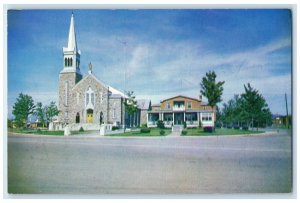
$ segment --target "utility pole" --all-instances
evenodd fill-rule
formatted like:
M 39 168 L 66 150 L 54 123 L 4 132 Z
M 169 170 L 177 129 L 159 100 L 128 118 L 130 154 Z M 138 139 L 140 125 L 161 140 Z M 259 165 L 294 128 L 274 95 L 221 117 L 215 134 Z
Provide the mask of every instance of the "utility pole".
M 287 99 L 287 95 L 285 92 L 285 96 L 286 110 L 286 124 L 289 129 L 289 124 L 288 111 Z

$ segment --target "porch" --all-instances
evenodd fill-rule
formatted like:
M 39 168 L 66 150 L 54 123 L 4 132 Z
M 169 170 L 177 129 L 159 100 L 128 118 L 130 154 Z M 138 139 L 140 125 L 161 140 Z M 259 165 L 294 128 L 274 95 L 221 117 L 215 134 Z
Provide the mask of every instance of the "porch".
M 183 126 L 185 122 L 188 129 L 189 128 L 194 128 L 199 126 L 199 122 L 201 121 L 202 126 L 213 126 L 214 124 L 212 113 L 191 112 L 152 112 L 147 114 L 147 126 L 150 128 L 157 127 L 157 123 L 158 119 L 163 121 L 166 128 L 172 128 L 172 126 L 177 125 Z

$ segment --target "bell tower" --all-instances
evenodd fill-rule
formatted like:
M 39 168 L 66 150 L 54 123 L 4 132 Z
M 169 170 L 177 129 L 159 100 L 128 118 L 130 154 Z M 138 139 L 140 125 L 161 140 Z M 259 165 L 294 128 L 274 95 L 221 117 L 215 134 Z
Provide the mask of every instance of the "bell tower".
M 68 43 L 67 47 L 63 47 L 63 68 L 59 75 L 59 107 L 60 113 L 59 118 L 60 122 L 64 122 L 69 123 L 74 121 L 69 119 L 71 118 L 74 119 L 70 115 L 73 104 L 74 99 L 70 97 L 72 97 L 72 93 L 71 91 L 74 86 L 82 79 L 82 75 L 80 71 L 80 57 L 81 53 L 77 46 L 75 29 L 74 20 L 74 15 L 72 11 L 68 39 Z

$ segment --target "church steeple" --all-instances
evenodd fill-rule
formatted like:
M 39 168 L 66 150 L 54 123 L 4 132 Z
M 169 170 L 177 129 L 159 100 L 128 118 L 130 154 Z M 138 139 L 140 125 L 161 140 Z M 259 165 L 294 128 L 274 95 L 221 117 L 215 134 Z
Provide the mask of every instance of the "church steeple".
M 64 62 L 63 60 L 64 66 L 62 72 L 75 72 L 81 75 L 79 66 L 80 64 L 80 57 L 81 53 L 79 49 L 78 51 L 76 39 L 75 25 L 74 20 L 74 16 L 73 12 L 72 12 L 69 30 L 68 41 L 68 46 L 63 48 Z
M 72 11 L 72 13 L 70 25 L 69 31 L 68 42 L 68 48 L 71 52 L 71 50 L 73 51 L 77 51 L 77 46 L 76 37 L 74 25 L 74 16 Z

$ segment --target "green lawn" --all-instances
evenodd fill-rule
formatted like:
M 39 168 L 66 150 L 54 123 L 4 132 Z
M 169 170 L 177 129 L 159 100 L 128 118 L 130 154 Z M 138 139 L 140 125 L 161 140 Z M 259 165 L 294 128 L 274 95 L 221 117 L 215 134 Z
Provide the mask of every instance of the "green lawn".
M 125 137 L 130 136 L 165 136 L 171 133 L 171 129 L 164 129 L 165 133 L 164 135 L 160 135 L 160 133 L 161 129 L 155 128 L 151 128 L 151 129 L 150 133 L 141 133 L 140 130 L 136 131 L 122 133 L 114 134 L 108 134 L 104 136 L 127 136 Z
M 207 132 L 204 132 L 203 129 L 195 128 L 191 128 L 193 129 L 187 129 L 187 134 L 185 135 L 180 135 L 183 136 L 205 136 L 222 135 L 234 135 L 249 134 L 253 134 L 262 133 L 265 131 L 260 131 L 242 130 L 233 129 L 221 128 L 217 128 L 215 132 L 211 133 Z
M 9 132 L 24 134 L 30 134 L 45 135 L 62 136 L 64 136 L 64 131 L 50 131 L 46 130 L 30 129 L 8 129 L 8 133 Z M 72 130 L 71 135 L 82 134 L 88 134 L 93 133 L 98 131 L 94 131 L 90 130 L 89 131 L 85 131 L 81 132 L 77 131 L 73 131 Z
M 49 131 L 45 130 L 29 129 L 10 129 L 7 131 L 15 133 L 32 134 L 45 135 L 64 136 L 62 135 L 64 135 L 64 131 Z

